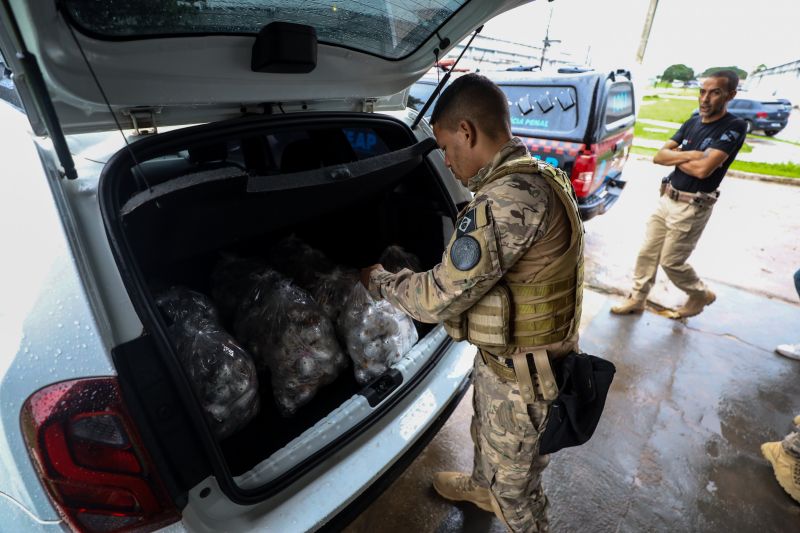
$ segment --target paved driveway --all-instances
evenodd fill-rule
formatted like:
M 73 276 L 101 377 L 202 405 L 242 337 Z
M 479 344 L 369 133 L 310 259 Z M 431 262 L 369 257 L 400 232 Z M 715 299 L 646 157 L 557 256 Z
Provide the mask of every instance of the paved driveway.
M 582 349 L 611 358 L 618 370 L 598 432 L 587 445 L 555 453 L 543 479 L 551 501 L 551 529 L 555 532 L 611 532 L 672 531 L 794 532 L 800 522 L 800 506 L 781 490 L 758 448 L 763 441 L 781 439 L 791 428 L 791 418 L 800 412 L 800 364 L 773 353 L 775 344 L 800 341 L 800 306 L 790 276 L 800 263 L 800 188 L 728 178 L 723 183 L 723 196 L 691 262 L 718 293 L 718 300 L 701 315 L 679 322 L 648 312 L 640 316 L 617 317 L 607 311 L 619 299 L 604 292 L 626 290 L 646 219 L 657 201 L 657 188 L 663 169 L 641 160 L 631 160 L 624 172 L 630 184 L 612 211 L 587 223 L 587 281 L 604 291 L 586 290 L 581 338 Z M 437 497 L 430 485 L 434 471 L 471 469 L 473 452 L 469 434 L 471 408 L 469 394 L 439 434 L 398 480 L 345 530 L 349 533 L 502 532 L 504 527 L 491 515 L 469 504 L 452 504 Z M 666 305 L 679 303 L 684 297 L 664 284 L 663 274 L 653 296 Z

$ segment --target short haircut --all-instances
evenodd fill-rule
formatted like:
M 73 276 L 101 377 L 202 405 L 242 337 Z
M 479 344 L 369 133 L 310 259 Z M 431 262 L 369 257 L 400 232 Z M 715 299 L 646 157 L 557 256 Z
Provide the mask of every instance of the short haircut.
M 719 78 L 724 78 L 726 81 L 726 87 L 729 92 L 736 91 L 738 87 L 739 81 L 739 76 L 735 71 L 726 69 L 727 70 L 721 70 L 711 73 L 708 77 Z
M 472 73 L 460 77 L 451 83 L 441 94 L 432 113 L 430 121 L 432 125 L 437 123 L 449 130 L 455 130 L 461 120 L 467 120 L 471 122 L 480 130 L 494 140 L 510 133 L 510 118 L 507 97 L 497 85 L 484 76 Z

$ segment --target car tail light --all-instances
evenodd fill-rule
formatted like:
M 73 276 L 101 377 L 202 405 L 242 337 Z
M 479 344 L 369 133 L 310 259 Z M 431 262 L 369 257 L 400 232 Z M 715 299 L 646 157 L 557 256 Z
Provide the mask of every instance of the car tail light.
M 766 112 L 757 112 L 756 114 L 756 118 L 762 119 L 766 119 L 768 117 L 768 113 Z
M 570 178 L 576 193 L 578 197 L 586 197 L 590 192 L 596 168 L 596 157 L 593 153 L 588 155 L 578 155 L 573 165 Z
M 115 378 L 91 378 L 58 383 L 44 388 L 29 397 L 23 407 L 21 417 L 23 432 L 38 473 L 55 505 L 66 521 L 76 531 L 90 533 L 131 532 L 152 531 L 180 519 L 179 512 L 165 490 L 126 410 Z

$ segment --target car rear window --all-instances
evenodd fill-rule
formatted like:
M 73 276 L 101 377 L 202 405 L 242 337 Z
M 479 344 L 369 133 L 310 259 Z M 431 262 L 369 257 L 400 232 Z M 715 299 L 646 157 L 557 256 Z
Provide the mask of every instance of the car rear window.
M 606 107 L 605 120 L 605 124 L 609 125 L 626 118 L 632 115 L 634 111 L 633 102 L 633 93 L 632 86 L 626 83 L 613 85 L 609 90 Z
M 408 107 L 409 107 L 419 112 L 433 93 L 436 87 L 436 84 L 420 83 L 415 83 L 410 88 L 408 98 Z M 436 101 L 435 99 L 431 104 L 426 112 L 426 118 L 429 118 L 432 114 Z
M 570 132 L 575 129 L 578 119 L 577 93 L 573 87 L 567 86 L 529 86 L 501 85 L 501 88 L 508 98 L 511 123 L 513 130 L 537 131 L 547 133 L 563 133 Z
M 340 0 L 334 1 L 308 0 L 301 2 L 282 0 L 142 0 L 134 2 L 129 0 L 65 0 L 65 5 L 68 13 L 77 26 L 99 37 L 132 39 L 170 35 L 217 34 L 256 34 L 265 25 L 275 21 L 309 25 L 315 28 L 320 42 L 354 49 L 391 59 L 397 59 L 411 54 L 432 35 L 459 9 L 470 0 L 436 0 L 429 2 L 414 0 L 386 0 L 371 2 L 360 0 Z
M 764 109 L 768 112 L 777 111 L 784 111 L 785 104 L 778 102 L 764 102 L 762 105 Z

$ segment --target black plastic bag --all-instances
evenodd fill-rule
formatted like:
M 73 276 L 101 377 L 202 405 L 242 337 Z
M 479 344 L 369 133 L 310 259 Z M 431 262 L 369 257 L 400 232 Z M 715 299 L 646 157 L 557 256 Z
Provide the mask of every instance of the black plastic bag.
M 390 245 L 382 253 L 378 261 L 388 272 L 397 273 L 404 269 L 408 269 L 414 272 L 420 272 L 421 270 L 419 258 L 398 245 Z
M 552 364 L 559 390 L 559 395 L 551 406 L 547 423 L 540 440 L 539 454 L 543 455 L 555 452 L 563 448 L 584 444 L 590 439 L 598 424 L 603 411 L 607 395 L 616 370 L 614 364 L 597 356 L 573 352 Z

